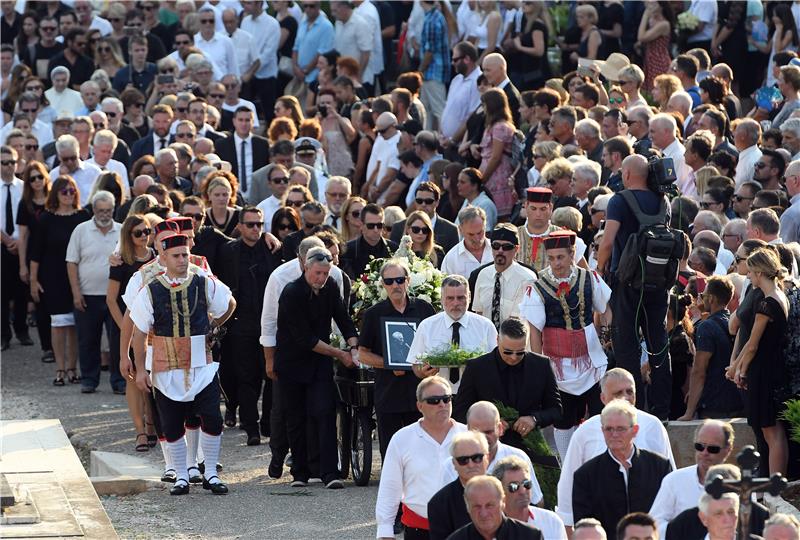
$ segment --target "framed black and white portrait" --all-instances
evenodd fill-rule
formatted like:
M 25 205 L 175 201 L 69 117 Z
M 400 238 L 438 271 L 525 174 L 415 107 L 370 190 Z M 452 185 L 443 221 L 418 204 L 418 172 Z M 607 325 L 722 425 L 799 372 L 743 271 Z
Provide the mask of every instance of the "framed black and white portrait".
M 415 359 L 407 357 L 418 326 L 419 321 L 406 319 L 392 318 L 382 318 L 382 338 L 384 365 L 385 369 L 398 370 L 410 370 Z

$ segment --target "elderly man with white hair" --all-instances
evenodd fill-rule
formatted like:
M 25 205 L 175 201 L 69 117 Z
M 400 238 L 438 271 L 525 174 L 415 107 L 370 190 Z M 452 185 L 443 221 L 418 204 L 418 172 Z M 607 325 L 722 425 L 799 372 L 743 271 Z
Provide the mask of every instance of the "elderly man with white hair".
M 786 189 L 790 199 L 790 207 L 780 216 L 780 236 L 784 243 L 794 242 L 800 240 L 800 161 L 792 161 L 787 168 L 784 176 Z
M 650 122 L 653 117 L 653 113 L 649 107 L 639 106 L 641 107 L 628 108 L 628 130 L 629 134 L 636 138 L 637 141 L 640 141 L 649 139 L 649 126 Z
M 602 158 L 603 142 L 601 138 L 601 126 L 594 120 L 590 118 L 586 118 L 577 122 L 575 126 L 575 138 L 579 146 L 584 152 L 589 159 L 602 165 Z
M 744 118 L 739 123 L 734 132 L 734 143 L 739 153 L 739 157 L 734 178 L 737 186 L 752 179 L 756 164 L 763 155 L 758 145 L 761 140 L 761 128 L 758 122 L 750 118 Z
M 80 194 L 81 200 L 89 200 L 92 187 L 95 181 L 102 171 L 98 166 L 84 161 L 80 159 L 80 145 L 77 139 L 72 135 L 67 134 L 60 137 L 56 140 L 56 150 L 60 164 L 50 171 L 50 178 L 56 178 L 61 175 L 68 175 L 72 176 L 76 183 Z
M 778 513 L 772 515 L 765 523 L 763 534 L 764 540 L 800 540 L 800 522 L 797 517 L 789 514 Z
M 716 499 L 708 493 L 703 493 L 700 497 L 698 506 L 699 510 L 698 514 L 701 522 L 706 527 L 707 531 L 706 540 L 735 540 L 737 536 L 738 517 L 739 507 L 739 494 L 729 492 L 724 494 L 718 499 Z
M 76 116 L 84 116 L 99 109 L 100 93 L 100 86 L 95 82 L 90 80 L 81 84 L 80 89 L 80 95 L 82 100 L 83 106 L 75 112 Z
M 683 126 L 685 133 L 692 120 L 692 116 L 691 112 L 693 103 L 691 96 L 686 92 L 681 90 L 671 94 L 664 112 L 679 112 L 684 118 Z
M 788 151 L 792 156 L 791 161 L 800 160 L 800 118 L 791 117 L 781 125 L 780 129 L 782 137 L 782 147 Z
M 164 148 L 155 153 L 155 166 L 157 174 L 156 182 L 166 185 L 168 190 L 177 189 L 184 192 L 187 196 L 192 194 L 192 185 L 190 181 L 177 175 L 179 165 L 176 152 L 170 148 Z
M 111 130 L 105 129 L 101 129 L 95 133 L 92 148 L 92 157 L 86 161 L 86 163 L 95 165 L 103 171 L 110 171 L 119 174 L 123 182 L 123 190 L 127 196 L 130 192 L 127 169 L 123 163 L 112 158 L 118 144 L 118 138 Z
M 654 115 L 650 122 L 649 133 L 654 146 L 660 150 L 665 158 L 671 158 L 673 162 L 678 184 L 682 184 L 688 174 L 684 158 L 685 148 L 678 140 L 676 136 L 677 125 L 674 117 L 664 113 Z
M 68 111 L 73 113 L 82 107 L 83 103 L 80 92 L 70 88 L 69 84 L 71 75 L 69 69 L 64 66 L 57 66 L 52 69 L 50 75 L 50 79 L 53 85 L 50 89 L 46 90 L 44 94 L 50 103 L 51 107 L 58 113 Z

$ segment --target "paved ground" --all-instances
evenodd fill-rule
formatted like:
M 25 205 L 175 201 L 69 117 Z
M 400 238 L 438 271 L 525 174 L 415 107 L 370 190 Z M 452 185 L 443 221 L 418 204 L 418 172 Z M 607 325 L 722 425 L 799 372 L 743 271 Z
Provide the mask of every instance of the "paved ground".
M 271 480 L 265 474 L 270 455 L 268 446 L 246 447 L 244 432 L 232 428 L 223 435 L 222 461 L 225 469 L 221 475 L 232 491 L 228 496 L 214 496 L 194 486 L 189 496 L 171 497 L 166 490 L 125 497 L 101 497 L 102 501 L 121 538 L 158 538 L 193 539 L 266 538 L 283 539 L 306 538 L 322 539 L 335 538 L 359 539 L 375 538 L 374 506 L 377 493 L 377 463 L 373 465 L 373 478 L 368 487 L 357 487 L 348 481 L 344 490 L 331 492 L 316 485 L 303 490 L 289 488 L 288 469 L 281 480 Z M 128 416 L 124 397 L 112 394 L 106 371 L 96 394 L 81 395 L 79 385 L 52 386 L 56 365 L 41 363 L 38 347 L 22 347 L 14 340 L 11 349 L 2 353 L 0 380 L 0 418 L 9 419 L 59 418 L 88 470 L 88 451 L 97 450 L 135 454 L 161 466 L 161 451 L 140 454 L 133 451 L 135 434 Z

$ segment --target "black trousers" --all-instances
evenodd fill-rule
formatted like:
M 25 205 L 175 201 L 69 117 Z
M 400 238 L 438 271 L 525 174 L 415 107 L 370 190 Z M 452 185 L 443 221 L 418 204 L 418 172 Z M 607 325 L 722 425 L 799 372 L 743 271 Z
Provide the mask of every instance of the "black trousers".
M 282 463 L 289 452 L 290 448 L 283 403 L 281 395 L 282 389 L 281 380 L 275 381 L 270 380 L 271 386 L 271 408 L 267 427 L 269 428 L 269 442 L 272 458 L 278 462 Z M 312 477 L 319 477 L 319 452 L 318 435 L 316 429 L 316 422 L 309 418 L 306 431 L 308 455 L 308 464 Z M 264 419 L 262 416 L 262 434 L 266 435 L 264 429 Z
M 269 436 L 270 430 L 270 412 L 272 400 L 272 387 L 271 380 L 265 377 L 265 360 L 263 354 L 263 349 L 259 342 L 259 336 L 243 336 L 230 334 L 226 337 L 223 349 L 223 357 L 220 369 L 224 364 L 227 370 L 233 369 L 239 412 L 240 427 L 250 434 L 258 434 L 260 429 L 265 436 Z M 259 419 L 258 400 L 262 396 L 262 411 Z M 227 396 L 229 390 L 222 384 Z
M 218 356 L 214 359 L 219 361 L 219 369 L 218 373 L 227 411 L 238 409 L 239 404 L 238 387 L 236 373 L 236 364 L 239 360 L 236 355 L 238 338 L 226 335 L 222 342 Z
M 273 77 L 262 79 L 253 77 L 252 81 L 254 97 L 260 104 L 265 121 L 264 125 L 268 127 L 274 117 L 274 104 L 278 96 L 276 95 L 277 79 Z
M 308 428 L 312 421 L 318 438 L 319 450 L 319 475 L 325 483 L 339 477 L 336 438 L 334 388 L 333 379 L 317 380 L 305 383 L 283 379 L 279 381 L 281 388 L 280 392 L 285 414 L 288 439 L 293 458 L 291 473 L 295 479 L 307 481 L 314 472 L 309 460 L 314 454 L 309 451 Z
M 616 283 L 612 290 L 611 303 L 614 315 L 612 342 L 617 366 L 628 370 L 633 376 L 636 386 L 636 407 L 647 411 L 665 421 L 669 416 L 672 391 L 672 377 L 666 325 L 666 317 L 668 297 L 667 291 L 646 292 L 640 298 L 640 291 Z M 644 386 L 641 373 L 641 336 L 643 336 L 648 353 L 648 359 L 651 369 L 651 382 L 646 390 Z
M 200 417 L 202 430 L 209 435 L 221 435 L 223 423 L 219 405 L 219 385 L 218 378 L 214 377 L 212 381 L 189 402 L 180 402 L 172 400 L 160 392 L 157 388 L 153 388 L 156 405 L 158 409 L 162 429 L 167 441 L 172 442 L 179 440 L 185 433 L 184 423 L 186 418 L 191 415 L 196 415 Z
M 560 391 L 559 392 L 561 399 L 563 411 L 561 418 L 553 424 L 555 428 L 565 430 L 579 425 L 583 419 L 592 416 L 601 412 L 603 405 L 600 399 L 600 388 L 598 382 L 588 390 L 579 396 Z
M 11 304 L 13 300 L 13 320 L 14 333 L 18 338 L 28 336 L 27 317 L 27 311 L 28 289 L 19 278 L 19 259 L 17 253 L 12 253 L 3 245 L 0 249 L 0 272 L 2 276 L 0 285 L 0 303 L 2 303 L 1 314 L 2 321 L 1 334 L 3 341 L 10 340 L 12 336 L 11 327 Z
M 42 351 L 52 351 L 51 319 L 47 309 L 45 294 L 40 293 L 40 302 L 35 304 L 35 317 L 37 326 L 37 330 L 39 337 Z
M 390 441 L 393 435 L 402 428 L 415 423 L 421 416 L 418 410 L 413 411 L 397 412 L 380 412 L 376 411 L 377 425 L 377 429 L 379 441 L 379 447 L 382 460 L 385 456 Z

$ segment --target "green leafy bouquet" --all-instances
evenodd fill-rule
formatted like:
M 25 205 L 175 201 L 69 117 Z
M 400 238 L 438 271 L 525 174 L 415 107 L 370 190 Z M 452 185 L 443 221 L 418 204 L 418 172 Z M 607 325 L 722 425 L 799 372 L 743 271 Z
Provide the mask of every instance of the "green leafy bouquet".
M 411 246 L 411 238 L 406 235 L 401 240 L 400 247 L 390 259 L 403 259 L 408 265 L 411 273 L 409 277 L 408 294 L 410 298 L 419 298 L 433 305 L 437 312 L 441 310 L 441 286 L 444 275 L 426 258 L 420 258 L 415 255 Z M 353 284 L 352 290 L 356 300 L 353 305 L 353 318 L 358 323 L 367 309 L 387 298 L 386 291 L 382 285 L 380 273 L 380 269 L 388 259 L 384 258 L 376 259 L 372 258 L 368 264 L 366 270 Z
M 557 486 L 561 469 L 545 466 L 534 462 L 533 469 L 543 493 L 545 508 L 554 510 L 557 500 Z M 542 435 L 541 430 L 537 427 L 522 437 L 524 445 L 530 455 L 542 457 L 552 457 L 553 453 Z M 510 427 L 521 416 L 517 410 L 498 401 L 494 401 L 495 405 L 498 409 L 501 419 L 507 422 Z
M 800 399 L 793 399 L 785 402 L 786 408 L 780 417 L 789 424 L 789 439 L 800 444 Z
M 481 352 L 462 349 L 454 344 L 446 344 L 421 355 L 416 360 L 419 362 L 428 364 L 433 367 L 462 367 L 470 360 L 485 353 Z

